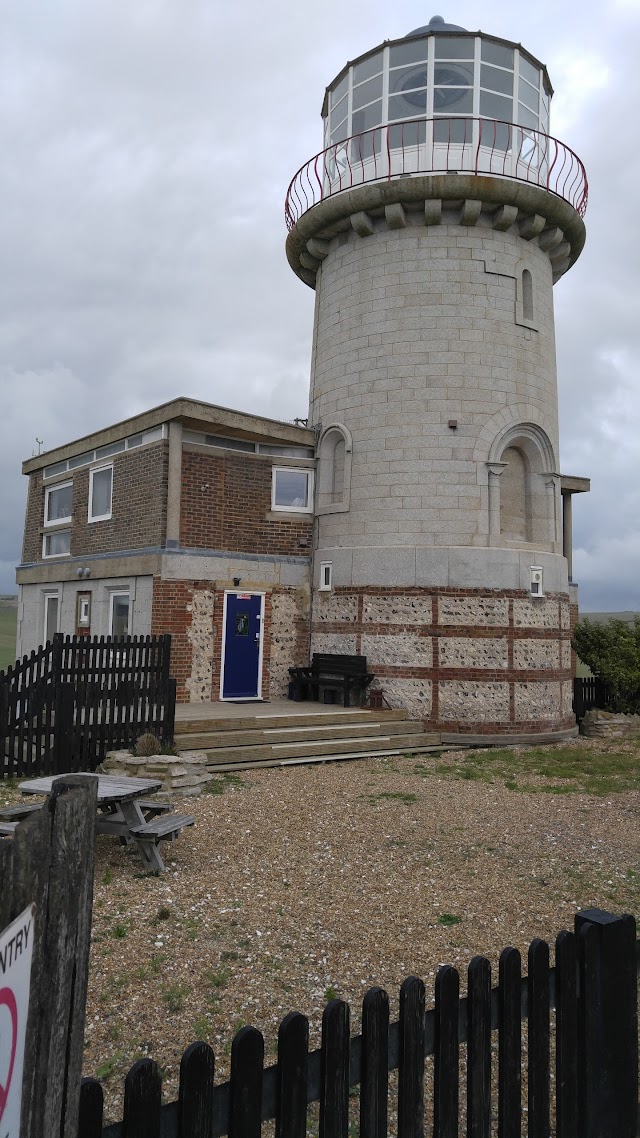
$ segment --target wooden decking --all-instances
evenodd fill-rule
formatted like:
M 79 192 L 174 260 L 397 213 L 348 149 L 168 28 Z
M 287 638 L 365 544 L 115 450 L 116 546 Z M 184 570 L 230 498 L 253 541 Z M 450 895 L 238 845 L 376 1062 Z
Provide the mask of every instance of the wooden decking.
M 175 737 L 178 749 L 204 751 L 208 757 L 208 769 L 213 773 L 247 768 L 352 759 L 427 751 L 439 746 L 441 736 L 427 733 L 420 721 L 410 720 L 404 710 L 375 710 L 343 707 L 309 702 L 297 703 L 280 699 L 271 703 L 217 703 L 178 705 L 176 709 Z

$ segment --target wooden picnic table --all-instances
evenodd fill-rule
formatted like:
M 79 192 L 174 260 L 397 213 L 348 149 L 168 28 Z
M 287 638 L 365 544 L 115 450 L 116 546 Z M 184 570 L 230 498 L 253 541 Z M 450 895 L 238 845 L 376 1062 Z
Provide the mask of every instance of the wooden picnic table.
M 195 824 L 194 816 L 173 813 L 169 803 L 147 803 L 142 799 L 155 793 L 163 787 L 159 780 L 121 776 L 97 774 L 97 798 L 98 814 L 96 828 L 98 834 L 111 834 L 122 839 L 128 844 L 136 844 L 145 868 L 161 873 L 166 869 L 159 850 L 159 841 L 175 839 L 184 827 Z M 54 777 L 44 777 L 25 781 L 18 786 L 24 795 L 50 795 Z M 17 808 L 15 816 L 24 815 L 24 809 Z M 59 774 L 56 778 L 65 778 Z

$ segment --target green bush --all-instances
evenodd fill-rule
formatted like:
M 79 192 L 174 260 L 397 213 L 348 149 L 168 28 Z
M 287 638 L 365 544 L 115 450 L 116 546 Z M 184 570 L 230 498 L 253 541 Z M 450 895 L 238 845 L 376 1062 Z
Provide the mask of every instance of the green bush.
M 586 618 L 578 623 L 574 631 L 573 646 L 580 659 L 589 667 L 594 675 L 602 680 L 610 688 L 611 704 L 616 710 L 623 712 L 640 712 L 640 618 L 636 617 L 632 625 L 618 619 L 612 619 L 603 623 L 592 622 Z

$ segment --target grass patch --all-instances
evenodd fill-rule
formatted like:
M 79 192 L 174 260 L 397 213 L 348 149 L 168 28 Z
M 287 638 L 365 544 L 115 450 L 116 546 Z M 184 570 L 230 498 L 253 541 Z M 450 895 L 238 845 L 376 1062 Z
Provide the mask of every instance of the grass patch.
M 445 927 L 450 927 L 460 923 L 463 919 L 460 916 L 448 913 L 443 913 L 438 918 L 438 923 Z
M 558 794 L 587 793 L 602 796 L 640 788 L 640 769 L 638 747 L 624 752 L 592 750 L 579 745 L 567 747 L 498 748 L 485 750 L 470 751 L 461 762 L 460 758 L 447 760 L 444 754 L 433 765 L 415 764 L 414 773 L 426 777 L 437 775 L 487 783 L 501 781 L 508 789 L 521 792 Z
M 184 999 L 189 990 L 184 986 L 177 984 L 163 988 L 162 993 L 162 997 L 166 1008 L 169 1013 L 176 1013 L 182 1011 L 184 1007 Z
M 225 772 L 214 777 L 212 781 L 204 786 L 205 793 L 216 795 L 221 795 L 228 789 L 237 789 L 245 787 L 247 784 L 241 777 L 231 772 Z
M 368 800 L 372 804 L 382 800 L 386 800 L 399 801 L 405 804 L 411 804 L 418 801 L 418 796 L 410 792 L 388 791 L 366 796 Z

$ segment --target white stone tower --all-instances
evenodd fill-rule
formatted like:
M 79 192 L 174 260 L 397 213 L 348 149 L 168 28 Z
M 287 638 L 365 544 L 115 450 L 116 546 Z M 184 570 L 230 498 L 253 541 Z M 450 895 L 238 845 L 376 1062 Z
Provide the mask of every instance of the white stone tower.
M 390 705 L 404 706 L 442 732 L 493 735 L 563 734 L 573 730 L 571 648 L 570 493 L 589 488 L 587 480 L 560 476 L 552 284 L 575 262 L 584 244 L 587 185 L 582 163 L 570 149 L 547 134 L 551 87 L 545 67 L 519 45 L 484 33 L 470 33 L 435 16 L 427 26 L 377 47 L 346 66 L 328 87 L 323 107 L 325 150 L 300 169 L 287 196 L 287 256 L 296 274 L 316 291 L 309 421 L 318 431 L 312 649 L 365 654 Z

